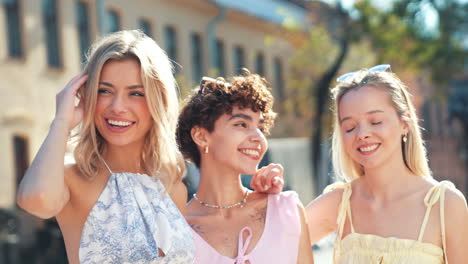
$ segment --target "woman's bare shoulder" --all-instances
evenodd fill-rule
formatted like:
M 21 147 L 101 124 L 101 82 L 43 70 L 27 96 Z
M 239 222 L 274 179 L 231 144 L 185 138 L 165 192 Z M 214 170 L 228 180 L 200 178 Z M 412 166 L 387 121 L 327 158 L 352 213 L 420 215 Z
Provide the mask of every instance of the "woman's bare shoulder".
M 450 219 L 454 217 L 464 217 L 465 221 L 466 219 L 468 225 L 468 210 L 466 198 L 460 190 L 456 189 L 454 185 L 450 185 L 446 188 L 445 197 L 445 202 L 446 210 L 447 214 L 446 219 Z

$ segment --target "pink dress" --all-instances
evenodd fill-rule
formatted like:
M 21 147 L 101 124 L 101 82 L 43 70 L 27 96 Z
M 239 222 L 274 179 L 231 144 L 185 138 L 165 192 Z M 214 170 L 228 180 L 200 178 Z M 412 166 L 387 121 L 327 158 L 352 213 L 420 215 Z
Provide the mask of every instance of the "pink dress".
M 301 231 L 300 219 L 297 206 L 298 200 L 298 194 L 292 190 L 278 194 L 268 196 L 266 218 L 263 232 L 255 247 L 250 252 L 246 252 L 249 245 L 252 234 L 252 230 L 247 226 L 240 230 L 238 240 L 238 255 L 235 259 L 220 254 L 199 235 L 193 229 L 194 238 L 196 249 L 195 264 L 205 264 L 209 263 L 218 264 L 242 264 L 246 263 L 255 264 L 273 263 L 278 264 L 288 264 L 297 263 L 298 250 Z

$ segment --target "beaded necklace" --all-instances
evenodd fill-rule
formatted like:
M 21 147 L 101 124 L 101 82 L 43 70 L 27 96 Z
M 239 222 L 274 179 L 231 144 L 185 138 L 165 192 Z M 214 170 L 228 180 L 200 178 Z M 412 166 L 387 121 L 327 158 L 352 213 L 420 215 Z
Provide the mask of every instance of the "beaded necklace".
M 194 199 L 202 205 L 206 207 L 208 207 L 218 209 L 229 209 L 235 207 L 243 207 L 243 206 L 247 201 L 247 199 L 249 192 L 247 189 L 242 200 L 234 204 L 225 206 L 210 204 L 206 202 L 201 200 L 197 197 L 196 193 L 193 194 Z

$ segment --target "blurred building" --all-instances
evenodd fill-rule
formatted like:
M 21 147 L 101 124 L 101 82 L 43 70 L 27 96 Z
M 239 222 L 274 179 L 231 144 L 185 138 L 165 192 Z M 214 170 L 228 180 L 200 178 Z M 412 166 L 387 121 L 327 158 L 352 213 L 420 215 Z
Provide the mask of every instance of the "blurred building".
M 467 140 L 468 136 L 468 76 L 459 76 L 450 83 L 449 87 L 447 100 L 440 102 L 430 99 L 434 90 L 426 86 L 426 92 L 422 93 L 424 98 L 419 110 L 423 128 L 423 134 L 428 152 L 428 159 L 435 179 L 440 180 L 448 180 L 453 182 L 459 190 L 463 192 L 466 198 L 468 194 L 468 144 Z
M 21 243 L 27 245 L 35 242 L 47 224 L 22 212 L 15 204 L 15 197 L 18 184 L 45 137 L 55 114 L 55 96 L 73 76 L 79 73 L 88 46 L 101 35 L 122 29 L 140 29 L 157 41 L 175 63 L 175 69 L 181 88 L 192 87 L 197 84 L 203 75 L 218 76 L 229 76 L 239 73 L 241 68 L 245 67 L 266 77 L 272 85 L 275 96 L 280 100 L 284 97 L 285 75 L 288 70 L 288 59 L 295 49 L 285 32 L 285 25 L 302 27 L 306 16 L 306 9 L 301 0 L 235 0 L 130 0 L 0 0 L 0 90 L 2 94 L 0 100 L 0 207 L 14 212 L 21 217 Z

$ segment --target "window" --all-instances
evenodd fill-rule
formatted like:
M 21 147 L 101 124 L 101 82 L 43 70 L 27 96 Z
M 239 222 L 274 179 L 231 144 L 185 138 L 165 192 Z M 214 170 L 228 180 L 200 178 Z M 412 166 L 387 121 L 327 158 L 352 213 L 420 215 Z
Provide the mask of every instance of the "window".
M 18 188 L 22 178 L 26 171 L 28 167 L 29 159 L 28 154 L 29 152 L 27 139 L 25 137 L 19 136 L 14 136 L 13 138 L 14 156 L 15 167 L 16 181 L 17 185 L 15 186 Z
M 121 27 L 120 22 L 120 18 L 118 14 L 115 10 L 109 10 L 108 13 L 109 31 L 110 33 L 119 31 Z
M 61 67 L 61 62 L 59 44 L 59 38 L 58 25 L 59 23 L 58 18 L 57 5 L 56 0 L 42 0 L 43 25 L 45 29 L 46 40 L 47 52 L 47 59 L 49 67 L 57 68 Z
M 171 60 L 176 61 L 177 61 L 178 57 L 177 48 L 177 36 L 174 27 L 170 26 L 166 26 L 164 30 L 164 35 L 166 50 L 168 55 Z
M 256 56 L 255 61 L 255 69 L 257 73 L 263 77 L 265 77 L 264 57 L 265 56 L 261 53 L 258 53 Z
M 285 99 L 284 88 L 284 84 L 283 67 L 282 62 L 279 58 L 275 58 L 274 61 L 274 72 L 275 84 L 277 89 L 277 93 L 278 97 L 280 100 Z
M 244 50 L 243 48 L 239 46 L 235 46 L 234 49 L 234 71 L 236 75 L 241 74 L 242 71 L 241 71 L 244 66 L 245 68 L 245 57 Z
M 168 56 L 173 62 L 177 62 L 178 58 L 177 41 L 177 36 L 175 28 L 172 26 L 166 26 L 164 30 L 164 35 L 166 50 Z M 173 63 L 176 75 L 180 70 L 180 67 L 177 63 Z
M 225 77 L 226 72 L 225 71 L 225 52 L 224 43 L 222 40 L 218 39 L 217 38 L 215 45 L 215 54 L 214 52 L 215 60 L 215 66 L 218 71 L 218 75 L 221 76 Z
M 152 29 L 151 24 L 148 20 L 144 19 L 140 19 L 139 23 L 139 27 L 147 36 L 152 37 Z
M 7 29 L 8 49 L 8 53 L 10 57 L 22 57 L 23 55 L 21 34 L 20 21 L 19 15 L 20 11 L 20 6 L 18 0 L 4 0 L 5 5 L 6 19 Z
M 192 74 L 193 81 L 198 82 L 200 81 L 204 72 L 203 66 L 202 47 L 201 38 L 199 34 L 197 33 L 192 33 L 191 36 L 191 50 L 192 66 L 193 76 Z
M 89 11 L 88 4 L 82 1 L 78 1 L 77 4 L 77 10 L 76 8 L 77 14 L 77 24 L 79 36 L 79 44 L 81 61 L 84 62 L 85 60 L 86 53 L 90 45 L 90 41 L 89 18 Z

